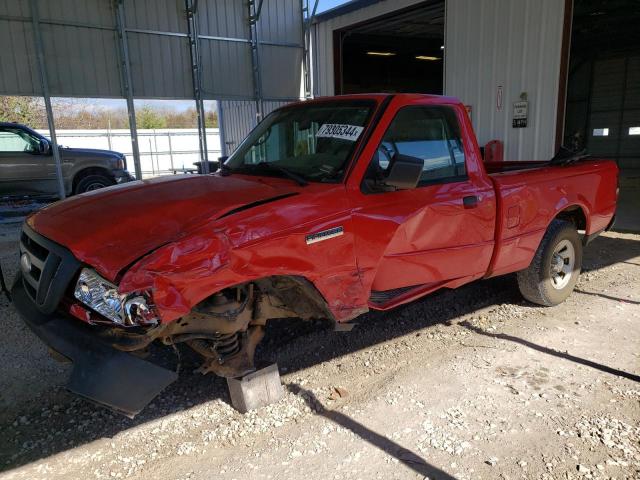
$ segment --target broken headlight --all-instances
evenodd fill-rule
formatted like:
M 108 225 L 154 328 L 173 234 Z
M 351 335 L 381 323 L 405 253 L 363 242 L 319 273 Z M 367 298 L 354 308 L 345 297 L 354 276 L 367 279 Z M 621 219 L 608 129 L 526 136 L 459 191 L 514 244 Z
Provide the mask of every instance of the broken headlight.
M 159 321 L 147 298 L 143 294 L 124 295 L 119 293 L 117 287 L 99 275 L 94 270 L 85 268 L 81 272 L 74 290 L 74 297 L 82 303 L 103 316 L 117 324 L 125 326 L 156 325 Z

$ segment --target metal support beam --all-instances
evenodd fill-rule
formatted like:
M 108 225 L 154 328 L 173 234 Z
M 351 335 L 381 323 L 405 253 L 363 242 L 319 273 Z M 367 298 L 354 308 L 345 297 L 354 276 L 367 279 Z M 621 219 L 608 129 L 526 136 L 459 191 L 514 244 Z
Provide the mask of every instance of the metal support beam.
M 218 123 L 219 133 L 219 137 L 221 148 L 221 156 L 227 156 L 229 155 L 228 151 L 228 147 L 226 143 L 226 137 L 224 116 L 224 112 L 223 101 L 217 101 Z
M 309 9 L 309 0 L 300 0 L 304 3 L 301 9 L 303 18 L 303 43 L 304 47 L 303 54 L 303 59 L 304 93 L 305 98 L 311 98 L 313 95 L 312 89 L 311 68 L 311 56 L 310 52 L 311 48 L 311 29 L 318 5 L 319 0 L 313 0 L 314 4 L 312 10 Z
M 42 93 L 44 99 L 51 142 L 51 149 L 55 164 L 55 169 L 58 188 L 58 192 L 60 199 L 64 199 L 66 195 L 62 170 L 62 165 L 59 147 L 57 141 L 54 118 L 51 103 L 44 53 L 42 43 L 42 38 L 40 28 L 39 14 L 37 0 L 31 0 L 30 2 L 34 39 L 37 61 Z
M 127 102 L 127 109 L 132 145 L 132 150 L 135 169 L 135 175 L 138 180 L 142 180 L 142 173 L 138 140 L 137 128 L 134 103 L 133 98 L 133 89 L 132 78 L 130 70 L 130 64 L 128 44 L 125 26 L 125 20 L 123 0 L 117 0 L 116 11 L 116 20 L 117 30 L 120 52 L 122 90 Z
M 197 0 L 186 0 L 186 6 L 191 63 L 194 98 L 196 104 L 197 122 L 200 149 L 202 165 L 202 172 L 205 174 L 209 173 L 208 152 L 206 133 L 206 115 L 202 95 L 202 74 L 198 39 L 197 10 Z
M 254 17 L 252 18 L 253 22 L 257 22 L 259 20 L 261 13 L 263 4 L 263 0 L 258 0 L 258 2 L 257 6 L 254 11 Z
M 252 71 L 253 75 L 254 95 L 256 106 L 256 120 L 258 124 L 263 119 L 263 102 L 261 74 L 259 52 L 259 46 L 257 28 L 257 22 L 259 19 L 259 10 L 257 9 L 255 0 L 249 0 L 248 4 L 249 30 L 249 36 L 251 52 Z M 260 7 L 262 3 L 260 2 Z

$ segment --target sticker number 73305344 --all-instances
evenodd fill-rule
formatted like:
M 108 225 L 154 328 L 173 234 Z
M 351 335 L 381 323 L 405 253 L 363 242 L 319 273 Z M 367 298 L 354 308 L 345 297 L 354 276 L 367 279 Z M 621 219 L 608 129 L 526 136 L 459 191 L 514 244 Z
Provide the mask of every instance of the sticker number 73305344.
M 323 124 L 316 133 L 316 137 L 321 138 L 336 138 L 351 141 L 356 141 L 362 132 L 364 127 L 345 124 Z

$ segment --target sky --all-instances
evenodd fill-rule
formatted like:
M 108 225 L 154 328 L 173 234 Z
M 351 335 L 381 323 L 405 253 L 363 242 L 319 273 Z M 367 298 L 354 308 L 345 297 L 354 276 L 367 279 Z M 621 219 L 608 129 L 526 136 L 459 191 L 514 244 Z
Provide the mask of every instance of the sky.
M 318 5 L 317 12 L 318 13 L 328 10 L 335 7 L 349 2 L 351 0 L 320 0 Z

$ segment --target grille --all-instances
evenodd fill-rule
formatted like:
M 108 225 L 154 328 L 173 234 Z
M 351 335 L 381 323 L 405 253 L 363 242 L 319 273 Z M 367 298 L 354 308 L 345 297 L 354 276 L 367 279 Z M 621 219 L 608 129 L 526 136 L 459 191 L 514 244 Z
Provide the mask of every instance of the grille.
M 21 257 L 20 261 L 23 283 L 25 290 L 40 311 L 44 313 L 52 313 L 57 307 L 69 283 L 79 268 L 80 264 L 67 249 L 38 234 L 25 224 L 20 239 L 20 251 Z

